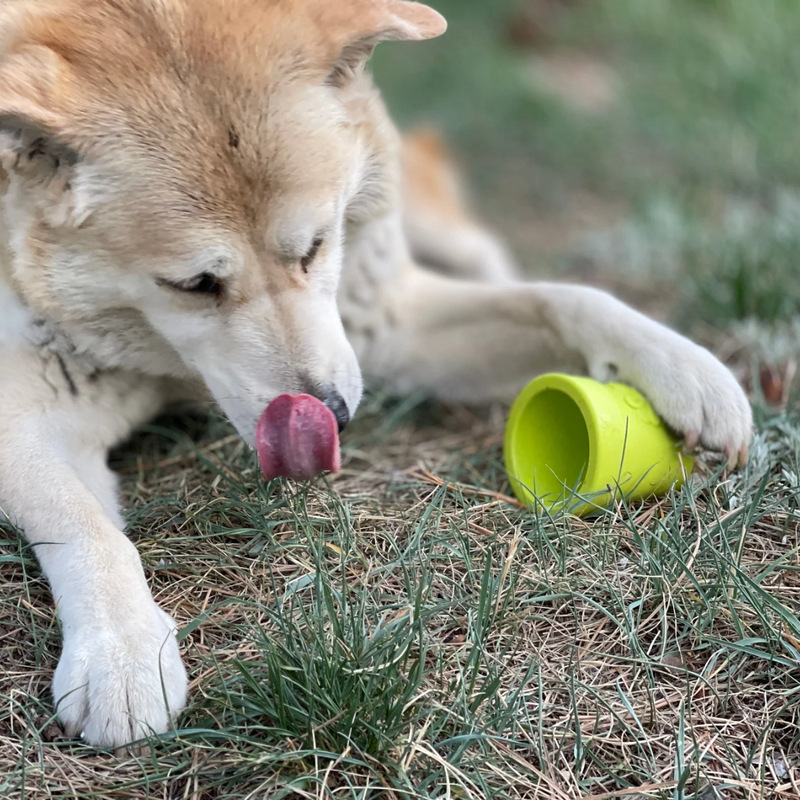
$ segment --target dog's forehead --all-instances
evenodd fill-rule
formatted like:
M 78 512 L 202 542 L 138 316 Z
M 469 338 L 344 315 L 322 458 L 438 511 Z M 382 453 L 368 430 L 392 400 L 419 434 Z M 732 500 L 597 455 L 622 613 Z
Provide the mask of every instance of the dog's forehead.
M 126 5 L 108 0 L 83 0 L 71 13 L 47 17 L 31 28 L 34 40 L 57 53 L 69 69 L 68 91 L 73 106 L 68 110 L 80 135 L 100 150 L 130 163 L 131 170 L 146 163 L 148 179 L 154 183 L 161 176 L 170 189 L 207 210 L 240 218 L 243 207 L 251 217 L 273 197 L 312 190 L 319 195 L 334 189 L 351 154 L 343 152 L 352 136 L 341 105 L 310 54 L 324 47 L 319 38 L 321 27 L 297 14 L 297 9 L 319 7 L 317 0 L 141 0 Z
M 309 73 L 327 70 L 343 49 L 364 37 L 376 36 L 394 26 L 393 8 L 404 5 L 403 16 L 413 20 L 415 3 L 394 0 L 199 0 L 24 0 L 32 6 L 24 25 L 30 37 L 60 53 L 74 64 L 102 66 L 105 74 L 117 73 L 124 85 L 128 79 L 168 66 L 187 75 L 187 70 L 211 83 L 235 77 L 249 86 L 261 81 L 267 84 L 289 71 Z M 20 19 L 0 6 L 0 22 Z M 4 39 L 0 32 L 0 51 Z

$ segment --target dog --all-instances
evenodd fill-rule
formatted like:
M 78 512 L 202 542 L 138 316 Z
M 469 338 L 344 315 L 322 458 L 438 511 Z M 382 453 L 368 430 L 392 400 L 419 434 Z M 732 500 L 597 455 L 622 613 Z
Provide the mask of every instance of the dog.
M 67 733 L 98 747 L 115 748 L 168 729 L 187 701 L 187 682 L 172 619 L 151 597 L 138 553 L 123 532 L 115 478 L 107 465 L 107 451 L 172 401 L 213 399 L 251 445 L 264 409 L 280 395 L 309 396 L 311 428 L 330 445 L 330 418 L 343 428 L 360 404 L 363 377 L 397 394 L 421 391 L 445 400 L 479 404 L 510 399 L 534 375 L 557 368 L 628 383 L 643 391 L 666 422 L 688 442 L 724 453 L 731 466 L 746 460 L 753 422 L 748 401 L 730 371 L 709 352 L 600 291 L 580 286 L 521 282 L 507 252 L 463 210 L 451 175 L 429 139 L 402 143 L 364 66 L 378 42 L 426 40 L 444 33 L 447 24 L 435 10 L 402 0 L 1 0 L 0 22 L 0 508 L 31 544 L 51 587 L 63 631 L 63 650 L 52 682 L 56 712 Z M 300 477 L 330 462 L 303 467 L 306 443 L 292 439 L 291 419 L 277 416 L 270 429 Z

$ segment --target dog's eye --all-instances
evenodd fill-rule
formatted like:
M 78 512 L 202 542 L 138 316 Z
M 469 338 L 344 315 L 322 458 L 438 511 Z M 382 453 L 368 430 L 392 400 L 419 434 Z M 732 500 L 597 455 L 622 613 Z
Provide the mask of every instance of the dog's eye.
M 324 241 L 322 237 L 315 238 L 309 251 L 299 262 L 304 273 L 306 273 L 314 261 L 323 245 Z
M 223 297 L 224 289 L 224 285 L 220 279 L 211 273 L 205 272 L 195 277 L 184 281 L 173 281 L 165 279 L 158 279 L 158 284 L 178 291 L 217 298 Z
M 220 296 L 223 292 L 223 284 L 217 277 L 209 273 L 203 273 L 191 283 L 185 287 L 185 290 L 194 293 L 211 295 L 215 296 Z

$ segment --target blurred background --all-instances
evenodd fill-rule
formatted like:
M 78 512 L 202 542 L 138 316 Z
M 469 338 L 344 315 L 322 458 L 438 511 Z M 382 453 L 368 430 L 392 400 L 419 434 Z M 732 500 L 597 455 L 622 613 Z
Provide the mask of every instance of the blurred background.
M 798 0 L 429 0 L 451 22 L 448 34 L 435 42 L 380 47 L 372 66 L 396 120 L 404 130 L 425 124 L 443 132 L 467 175 L 475 209 L 508 240 L 529 274 L 580 280 L 609 288 L 650 313 L 683 329 L 739 365 L 740 377 L 748 380 L 755 359 L 761 364 L 761 390 L 778 398 L 792 378 L 800 341 L 800 326 L 795 321 L 800 303 L 800 23 Z

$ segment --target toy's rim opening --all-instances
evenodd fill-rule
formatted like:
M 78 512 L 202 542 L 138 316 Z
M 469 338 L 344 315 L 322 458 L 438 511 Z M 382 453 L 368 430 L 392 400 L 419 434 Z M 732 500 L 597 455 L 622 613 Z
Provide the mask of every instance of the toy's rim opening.
M 578 387 L 567 377 L 546 376 L 532 384 L 529 392 L 523 394 L 515 406 L 509 428 L 511 438 L 508 444 L 508 465 L 511 476 L 546 508 L 554 509 L 566 502 L 571 505 L 570 498 L 582 492 L 583 487 L 591 487 L 596 469 L 596 434 L 597 426 L 593 410 Z

